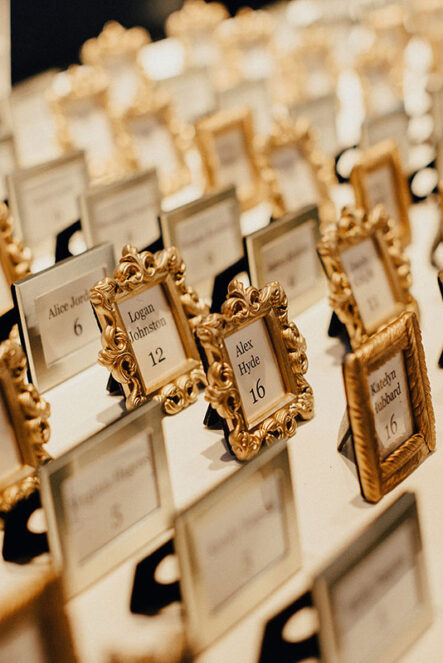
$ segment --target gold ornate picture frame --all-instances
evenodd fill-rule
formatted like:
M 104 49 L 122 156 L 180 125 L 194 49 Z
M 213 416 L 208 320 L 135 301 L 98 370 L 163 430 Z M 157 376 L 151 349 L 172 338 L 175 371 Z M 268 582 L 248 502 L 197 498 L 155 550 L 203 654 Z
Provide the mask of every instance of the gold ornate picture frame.
M 332 223 L 336 218 L 335 206 L 331 199 L 329 191 L 330 187 L 336 183 L 333 160 L 325 156 L 317 149 L 314 138 L 314 133 L 308 122 L 302 119 L 295 121 L 288 119 L 282 119 L 274 124 L 271 133 L 261 145 L 260 156 L 262 176 L 268 186 L 269 196 L 273 206 L 273 217 L 278 218 L 289 212 L 294 211 L 295 206 L 289 207 L 284 192 L 276 166 L 273 162 L 273 154 L 285 150 L 294 150 L 295 161 L 297 152 L 309 170 L 312 180 L 312 184 L 316 189 L 317 200 L 302 200 L 297 203 L 296 208 L 298 209 L 308 204 L 318 204 L 320 219 L 323 224 Z M 305 188 L 306 182 L 301 186 Z
M 357 164 L 353 167 L 350 178 L 354 191 L 356 206 L 361 207 L 367 211 L 371 211 L 370 197 L 367 178 L 378 170 L 387 169 L 391 176 L 391 191 L 392 205 L 396 207 L 395 212 L 387 210 L 393 216 L 398 236 L 404 247 L 411 242 L 411 233 L 408 210 L 411 201 L 406 179 L 401 168 L 398 148 L 393 140 L 388 139 L 371 147 L 364 151 Z
M 15 339 L 11 338 L 0 343 L 0 413 L 2 421 L 1 434 L 2 472 L 0 478 L 0 512 L 6 512 L 13 508 L 17 502 L 31 494 L 39 486 L 36 467 L 51 459 L 44 447 L 50 436 L 50 428 L 48 420 L 50 413 L 50 406 L 39 394 L 36 388 L 26 380 L 27 360 L 21 345 Z
M 363 497 L 370 502 L 377 502 L 412 472 L 435 448 L 436 443 L 434 414 L 420 330 L 416 315 L 410 311 L 405 313 L 375 335 L 354 352 L 346 355 L 343 368 L 348 410 L 353 437 L 354 451 Z M 369 384 L 369 377 L 400 354 L 399 360 L 404 368 L 406 386 L 408 390 L 407 403 L 401 406 L 409 409 L 412 433 L 394 449 L 383 455 L 371 399 L 372 392 L 384 391 L 395 389 L 395 396 L 387 398 L 385 393 L 381 393 L 378 414 L 388 405 L 401 397 L 400 377 L 392 370 L 381 379 Z M 387 425 L 387 434 L 395 434 L 399 427 L 398 418 L 393 415 Z
M 43 660 L 49 663 L 57 663 L 61 661 L 65 663 L 77 663 L 77 658 L 74 646 L 70 626 L 65 611 L 60 579 L 56 575 L 52 569 L 43 571 L 19 593 L 5 598 L 0 604 L 0 656 L 4 659 L 4 647 L 6 648 L 8 660 Z
M 205 378 L 193 333 L 194 328 L 208 312 L 208 307 L 199 300 L 197 294 L 185 282 L 185 266 L 176 248 L 172 247 L 153 254 L 147 251 L 140 253 L 133 247 L 126 245 L 112 278 L 108 277 L 97 283 L 90 291 L 90 298 L 102 330 L 102 349 L 97 360 L 110 371 L 115 380 L 122 385 L 128 410 L 151 398 L 160 401 L 166 414 L 175 414 L 196 400 L 200 383 L 205 385 Z M 143 339 L 162 327 L 167 327 L 158 338 L 161 345 L 144 354 L 145 360 L 150 356 L 150 368 L 155 368 L 167 358 L 167 351 L 163 349 L 168 333 L 176 337 L 168 343 L 172 354 L 179 357 L 178 365 L 174 365 L 160 378 L 152 377 L 140 368 L 141 356 L 134 344 Z M 131 298 L 150 295 L 154 299 L 154 291 L 162 314 L 159 319 L 146 320 L 156 309 L 152 303 L 144 301 L 136 312 L 128 310 L 123 314 L 123 307 L 129 307 Z M 136 327 L 128 330 L 123 317 L 132 323 L 137 322 Z
M 412 281 L 408 259 L 405 255 L 394 231 L 392 222 L 383 206 L 379 205 L 369 214 L 360 209 L 348 207 L 343 208 L 339 221 L 325 229 L 323 236 L 316 248 L 328 279 L 330 304 L 340 321 L 344 324 L 349 335 L 352 348 L 357 348 L 379 329 L 404 311 L 414 311 L 418 314 L 418 304 L 409 291 Z M 388 288 L 393 299 L 393 305 L 389 314 L 381 318 L 375 325 L 365 326 L 348 274 L 344 268 L 342 254 L 368 240 L 372 240 L 372 246 L 379 261 L 381 261 Z
M 200 152 L 206 181 L 206 187 L 208 191 L 225 187 L 232 184 L 237 186 L 237 194 L 243 210 L 248 209 L 259 203 L 263 195 L 263 187 L 257 155 L 254 144 L 254 135 L 251 111 L 246 108 L 230 109 L 224 109 L 196 123 L 196 142 Z M 238 185 L 238 177 L 233 178 L 237 181 L 229 181 L 221 176 L 221 163 L 215 142 L 225 135 L 237 133 L 237 148 L 241 146 L 243 153 L 243 158 L 249 172 L 247 177 L 248 183 Z M 233 165 L 229 161 L 233 151 L 232 145 L 227 147 L 228 167 Z
M 241 282 L 235 279 L 229 285 L 226 299 L 220 313 L 210 314 L 195 330 L 206 356 L 208 385 L 204 396 L 212 407 L 225 422 L 228 430 L 227 441 L 238 460 L 248 460 L 258 453 L 263 443 L 269 445 L 279 439 L 286 439 L 295 434 L 297 417 L 307 420 L 313 418 L 314 406 L 312 389 L 304 377 L 308 367 L 305 340 L 294 323 L 288 321 L 287 298 L 280 284 L 275 281 L 261 289 L 251 286 L 245 288 Z M 259 334 L 268 336 L 271 351 L 267 354 L 274 363 L 281 381 L 280 397 L 250 416 L 241 395 L 241 386 L 236 376 L 233 361 L 227 348 L 227 340 L 239 332 L 252 333 L 251 325 L 262 324 Z M 264 390 L 266 386 L 258 379 L 254 389 L 250 390 L 254 403 L 265 395 Z M 253 348 L 253 343 L 238 341 L 241 355 Z M 266 364 L 266 378 L 269 379 L 271 367 Z
M 30 250 L 23 246 L 22 242 L 13 235 L 12 228 L 12 224 L 8 208 L 5 203 L 0 203 L 0 267 L 3 273 L 6 289 L 0 300 L 0 316 L 13 307 L 12 295 L 10 293 L 10 286 L 16 281 L 28 276 L 31 272 L 31 266 L 32 258 Z

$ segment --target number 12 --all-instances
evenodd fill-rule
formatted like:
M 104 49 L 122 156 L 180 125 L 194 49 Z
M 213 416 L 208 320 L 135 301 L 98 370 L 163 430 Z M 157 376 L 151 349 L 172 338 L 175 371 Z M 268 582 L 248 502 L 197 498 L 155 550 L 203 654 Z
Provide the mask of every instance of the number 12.
M 155 352 L 150 352 L 149 355 L 150 356 L 152 361 L 152 365 L 155 366 L 159 363 L 165 360 L 166 358 L 163 353 L 163 349 L 161 347 L 157 347 L 154 351 Z

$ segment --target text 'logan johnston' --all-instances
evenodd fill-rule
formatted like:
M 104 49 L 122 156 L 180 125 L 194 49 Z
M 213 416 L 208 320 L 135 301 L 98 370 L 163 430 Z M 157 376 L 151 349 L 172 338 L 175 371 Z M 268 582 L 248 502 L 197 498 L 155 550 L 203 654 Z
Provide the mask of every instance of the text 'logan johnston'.
M 143 326 L 137 324 L 135 329 L 129 329 L 128 331 L 131 342 L 137 341 L 167 325 L 166 319 L 163 317 L 155 319 L 151 319 Z M 151 314 L 155 313 L 155 307 L 151 304 L 149 304 L 133 312 L 128 311 L 128 316 L 131 324 L 133 325 L 139 321 L 144 322 Z

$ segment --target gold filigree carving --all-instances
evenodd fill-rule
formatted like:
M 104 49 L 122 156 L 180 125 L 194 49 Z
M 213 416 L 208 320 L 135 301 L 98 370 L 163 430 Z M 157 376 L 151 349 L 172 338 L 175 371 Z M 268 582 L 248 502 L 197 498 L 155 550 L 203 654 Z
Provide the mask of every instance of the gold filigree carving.
M 25 498 L 39 485 L 38 478 L 32 468 L 36 468 L 41 464 L 51 459 L 43 446 L 49 441 L 50 433 L 49 419 L 50 413 L 50 405 L 39 394 L 35 386 L 26 382 L 27 360 L 21 345 L 17 342 L 12 334 L 10 338 L 0 344 L 0 381 L 2 394 L 5 400 L 11 419 L 22 464 L 16 471 L 5 477 L 0 477 L 0 511 L 4 512 L 9 510 L 21 499 Z
M 178 38 L 184 43 L 189 55 L 191 55 L 196 42 L 200 39 L 213 39 L 213 34 L 218 25 L 230 16 L 224 5 L 218 2 L 207 2 L 204 0 L 185 0 L 182 8 L 171 13 L 168 17 L 165 24 L 166 35 Z
M 367 239 L 373 239 L 385 269 L 396 303 L 395 317 L 405 311 L 415 311 L 418 315 L 418 304 L 409 291 L 412 281 L 409 262 L 395 233 L 393 224 L 383 205 L 377 205 L 369 215 L 360 209 L 348 207 L 343 208 L 338 222 L 325 229 L 323 236 L 317 247 L 318 253 L 327 275 L 330 293 L 329 300 L 331 306 L 340 320 L 346 327 L 353 349 L 357 348 L 368 339 L 375 330 L 369 330 L 365 328 L 349 279 L 341 260 L 341 253 Z M 385 321 L 378 328 L 392 321 L 391 318 Z
M 12 231 L 12 224 L 7 205 L 0 202 L 0 264 L 9 285 L 15 281 L 23 278 L 31 273 L 31 266 L 32 258 L 30 249 L 24 246 L 21 241 L 14 237 Z
M 122 25 L 115 21 L 108 21 L 104 26 L 101 33 L 95 38 L 88 39 L 83 45 L 80 52 L 80 57 L 85 64 L 92 65 L 101 65 L 108 60 L 113 60 L 117 58 L 129 57 L 135 61 L 138 52 L 142 47 L 151 42 L 150 34 L 145 28 L 138 26 L 128 29 L 124 28 Z
M 317 147 L 315 141 L 315 132 L 307 121 L 301 118 L 295 122 L 287 118 L 282 118 L 275 122 L 270 135 L 260 144 L 259 155 L 262 177 L 267 185 L 270 199 L 273 205 L 273 216 L 277 218 L 292 210 L 287 209 L 280 184 L 278 175 L 272 164 L 272 151 L 287 147 L 291 147 L 297 149 L 301 156 L 305 160 L 311 171 L 318 191 L 318 200 L 311 200 L 312 204 L 318 204 L 320 219 L 322 224 L 333 223 L 336 219 L 335 205 L 330 197 L 330 187 L 336 183 L 333 160 L 325 156 Z
M 151 397 L 160 401 L 167 414 L 175 414 L 196 400 L 199 383 L 205 384 L 205 377 L 193 335 L 194 328 L 208 312 L 208 307 L 201 302 L 194 290 L 185 284 L 185 266 L 176 247 L 171 247 L 153 254 L 147 251 L 138 253 L 135 247 L 127 245 L 122 249 L 122 256 L 114 271 L 113 277 L 107 277 L 95 285 L 90 292 L 90 300 L 97 314 L 102 330 L 102 349 L 99 353 L 98 361 L 110 371 L 115 380 L 122 384 L 128 409 L 132 409 Z M 130 339 L 119 311 L 119 302 L 154 285 L 161 285 L 169 302 L 187 358 L 185 368 L 159 384 L 142 374 Z
M 435 420 L 420 330 L 416 315 L 411 312 L 406 312 L 375 335 L 353 353 L 346 355 L 344 366 L 344 375 L 349 415 L 354 441 L 354 448 L 363 497 L 371 502 L 376 502 L 395 487 L 418 466 L 435 447 Z M 386 457 L 382 459 L 378 444 L 367 378 L 368 374 L 382 366 L 399 352 L 403 352 L 414 430 L 413 435 L 406 440 Z
M 263 443 L 269 445 L 279 439 L 287 439 L 295 433 L 297 415 L 306 420 L 313 418 L 313 391 L 304 376 L 308 367 L 305 340 L 293 322 L 288 321 L 287 298 L 280 284 L 275 281 L 260 289 L 251 286 L 245 288 L 241 282 L 235 279 L 229 284 L 227 296 L 220 313 L 212 313 L 196 328 L 196 333 L 206 354 L 208 366 L 207 375 L 208 385 L 204 397 L 227 423 L 229 430 L 229 443 L 238 460 L 248 460 L 258 453 Z M 227 334 L 259 319 L 264 320 L 270 333 L 287 394 L 283 404 L 256 424 L 248 428 L 243 410 L 241 398 L 224 340 Z

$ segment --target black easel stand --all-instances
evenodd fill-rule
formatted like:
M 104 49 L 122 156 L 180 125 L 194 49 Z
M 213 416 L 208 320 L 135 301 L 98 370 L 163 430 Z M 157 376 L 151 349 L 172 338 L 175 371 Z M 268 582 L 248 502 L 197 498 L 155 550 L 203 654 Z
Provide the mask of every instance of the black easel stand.
M 41 507 L 40 495 L 37 489 L 28 497 L 22 500 L 10 511 L 2 515 L 4 522 L 4 536 L 2 553 L 5 561 L 12 562 L 19 564 L 24 564 L 28 562 L 33 558 L 49 550 L 46 533 L 33 533 L 27 528 L 28 521 L 33 512 Z
M 147 251 L 153 253 L 153 254 L 159 251 L 164 249 L 164 245 L 162 236 L 160 234 L 160 237 L 152 243 L 144 248 L 143 251 Z
M 57 234 L 56 238 L 55 261 L 57 263 L 65 259 L 73 256 L 69 248 L 69 242 L 72 236 L 77 232 L 81 230 L 81 222 L 82 221 L 78 220 Z
M 229 267 L 217 275 L 214 281 L 212 296 L 211 313 L 219 312 L 224 301 L 225 301 L 229 283 L 242 272 L 247 272 L 249 275 L 249 267 L 246 255 L 245 255 Z
M 313 658 L 318 658 L 319 654 L 318 634 L 314 634 L 305 639 L 298 642 L 289 642 L 283 638 L 283 630 L 285 625 L 293 615 L 305 608 L 309 608 L 313 606 L 312 596 L 310 591 L 308 591 L 267 622 L 264 632 L 259 660 L 259 663 L 274 663 L 276 660 L 280 663 L 296 663 L 303 660 Z
M 331 318 L 328 329 L 328 336 L 332 338 L 338 338 L 345 346 L 346 352 L 351 351 L 351 347 L 349 335 L 344 324 L 341 322 L 335 312 L 333 312 Z
M 136 614 L 153 615 L 157 614 L 160 610 L 174 602 L 181 600 L 180 586 L 178 580 L 168 584 L 159 583 L 155 578 L 155 572 L 160 562 L 168 556 L 175 554 L 174 543 L 172 538 L 146 558 L 137 564 L 131 597 L 130 608 L 131 612 Z
M 19 322 L 19 317 L 17 308 L 15 306 L 1 316 L 0 317 L 0 342 L 6 340 L 9 336 L 13 326 Z

